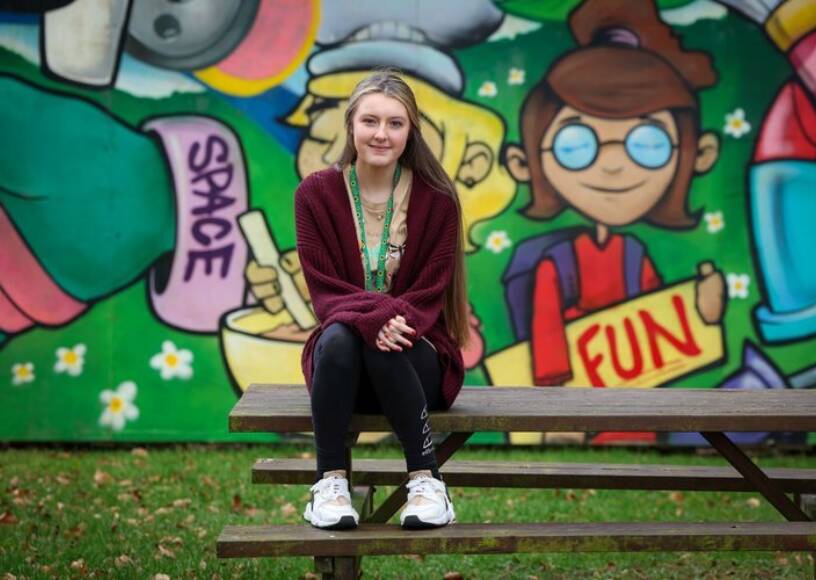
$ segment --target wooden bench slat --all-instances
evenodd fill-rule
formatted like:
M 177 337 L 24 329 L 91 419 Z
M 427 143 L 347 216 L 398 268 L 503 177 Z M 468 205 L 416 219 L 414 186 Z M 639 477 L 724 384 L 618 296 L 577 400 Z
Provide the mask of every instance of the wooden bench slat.
M 227 526 L 216 541 L 218 557 L 343 556 L 410 554 L 545 552 L 689 551 L 739 550 L 784 551 L 816 551 L 816 522 L 797 522 L 792 523 L 618 523 L 474 524 L 457 524 L 436 530 L 404 531 L 395 525 L 381 524 L 363 524 L 356 530 L 335 532 L 315 529 L 307 525 L 256 526 Z
M 655 465 L 512 462 L 470 461 L 451 460 L 441 467 L 441 472 L 450 486 L 459 487 L 552 488 L 599 489 L 685 490 L 706 491 L 756 491 L 731 467 Z M 252 483 L 311 484 L 314 480 L 316 467 L 314 459 L 276 459 L 258 460 L 252 468 Z M 405 460 L 383 460 L 361 459 L 353 462 L 355 485 L 399 485 L 405 476 Z M 816 469 L 771 468 L 764 471 L 784 492 L 803 493 L 816 493 Z
M 722 389 L 630 389 L 614 388 L 602 389 L 506 387 L 477 388 L 465 387 L 450 411 L 432 414 L 431 425 L 435 432 L 467 431 L 655 431 L 714 432 L 737 431 L 816 431 L 816 390 L 773 389 L 745 391 Z M 304 385 L 252 385 L 243 395 L 230 414 L 230 431 L 298 432 L 311 430 L 310 401 Z M 358 431 L 390 431 L 390 426 L 382 415 L 354 415 L 350 429 Z

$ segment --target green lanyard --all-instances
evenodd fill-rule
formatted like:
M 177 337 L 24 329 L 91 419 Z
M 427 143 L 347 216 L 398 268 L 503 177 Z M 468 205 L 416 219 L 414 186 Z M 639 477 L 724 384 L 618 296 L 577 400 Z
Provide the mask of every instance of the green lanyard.
M 385 264 L 388 246 L 394 202 L 394 192 L 399 181 L 401 173 L 400 165 L 396 164 L 392 186 L 392 190 L 387 203 L 383 232 L 380 245 L 376 275 L 376 283 L 372 282 L 372 270 L 367 246 L 364 215 L 362 207 L 360 191 L 355 166 L 351 165 L 349 180 L 357 218 L 359 224 L 361 244 L 361 249 L 364 259 L 365 289 L 369 291 L 383 292 L 385 281 Z

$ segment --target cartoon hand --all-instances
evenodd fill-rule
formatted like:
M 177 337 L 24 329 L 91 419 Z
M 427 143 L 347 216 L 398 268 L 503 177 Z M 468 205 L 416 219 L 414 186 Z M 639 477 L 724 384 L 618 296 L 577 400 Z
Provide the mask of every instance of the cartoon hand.
M 253 294 L 270 313 L 277 314 L 285 308 L 277 269 L 273 266 L 262 266 L 253 258 L 248 264 L 244 272 Z M 281 256 L 281 265 L 286 272 L 292 276 L 298 291 L 305 301 L 311 301 L 308 290 L 296 250 L 291 250 Z
M 468 307 L 469 333 L 469 337 L 467 346 L 461 349 L 465 368 L 469 370 L 477 366 L 481 360 L 484 354 L 484 339 L 481 333 L 482 327 L 481 322 L 473 311 L 472 303 Z
M 280 285 L 278 281 L 278 273 L 276 268 L 272 266 L 260 266 L 255 259 L 251 259 L 247 265 L 244 272 L 246 280 L 248 281 L 252 294 L 260 301 L 267 310 L 273 314 L 277 314 L 284 308 L 284 304 L 281 295 Z
M 713 324 L 717 323 L 721 320 L 725 305 L 725 282 L 722 273 L 714 269 L 713 263 L 709 262 L 704 262 L 698 265 L 698 273 L 699 277 L 696 284 L 696 303 L 697 309 L 704 321 L 708 324 Z
M 293 249 L 282 254 L 280 263 L 284 270 L 292 277 L 298 291 L 305 301 L 311 302 L 309 291 L 296 249 Z

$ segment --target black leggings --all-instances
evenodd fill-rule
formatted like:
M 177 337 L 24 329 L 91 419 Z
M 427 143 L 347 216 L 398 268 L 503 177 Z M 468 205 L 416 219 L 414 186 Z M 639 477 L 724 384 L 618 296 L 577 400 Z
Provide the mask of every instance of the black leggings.
M 367 346 L 360 337 L 346 325 L 335 323 L 326 328 L 315 345 L 311 402 L 317 457 L 317 479 L 326 471 L 346 469 L 345 440 L 353 413 L 372 414 L 383 414 L 387 417 L 404 449 L 408 472 L 429 469 L 438 477 L 438 471 L 428 418 L 428 411 L 445 408 L 441 390 L 441 368 L 436 351 L 426 340 L 417 340 L 412 348 L 401 351 L 383 352 Z

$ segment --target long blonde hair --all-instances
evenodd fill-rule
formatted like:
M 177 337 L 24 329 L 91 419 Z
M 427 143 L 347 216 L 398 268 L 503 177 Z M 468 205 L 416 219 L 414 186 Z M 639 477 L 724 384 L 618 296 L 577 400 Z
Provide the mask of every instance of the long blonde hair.
M 406 82 L 391 70 L 377 70 L 360 81 L 351 94 L 345 116 L 346 142 L 338 163 L 339 167 L 345 167 L 355 162 L 357 157 L 353 136 L 353 120 L 361 99 L 368 94 L 379 93 L 399 101 L 406 109 L 410 124 L 410 132 L 405 149 L 399 160 L 400 164 L 410 169 L 432 188 L 449 196 L 454 200 L 457 210 L 458 229 L 453 276 L 451 283 L 446 290 L 445 302 L 443 311 L 447 330 L 460 346 L 467 345 L 469 334 L 467 285 L 464 258 L 464 232 L 462 208 L 455 186 L 425 141 L 420 130 L 420 114 L 413 92 Z

